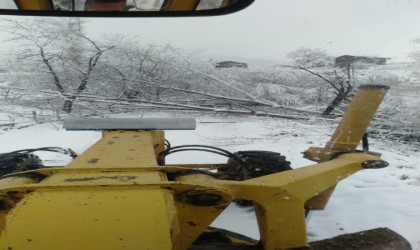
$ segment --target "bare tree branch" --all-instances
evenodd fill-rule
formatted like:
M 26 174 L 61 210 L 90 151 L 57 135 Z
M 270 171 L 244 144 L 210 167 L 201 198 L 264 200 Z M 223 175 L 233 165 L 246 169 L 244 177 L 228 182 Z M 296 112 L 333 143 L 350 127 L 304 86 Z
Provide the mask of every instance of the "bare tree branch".
M 241 93 L 250 99 L 261 104 L 268 104 L 267 102 L 261 101 L 257 99 L 257 98 L 242 90 L 236 87 L 231 84 L 216 77 L 192 68 L 184 68 L 186 69 L 194 72 L 205 76 L 215 80 L 218 82 L 230 87 Z
M 65 91 L 64 87 L 61 85 L 60 80 L 57 74 L 50 63 L 49 64 L 49 60 L 52 58 L 47 59 L 45 56 L 44 48 L 43 47 L 39 47 L 41 57 L 44 63 L 47 67 L 49 71 L 49 73 L 53 76 L 54 82 L 53 82 L 56 87 L 57 87 L 59 92 L 64 93 Z
M 300 66 L 298 66 L 298 68 L 303 70 L 320 78 L 331 85 L 332 87 L 338 91 L 340 91 L 335 84 L 331 81 L 327 79 L 321 75 L 305 68 Z

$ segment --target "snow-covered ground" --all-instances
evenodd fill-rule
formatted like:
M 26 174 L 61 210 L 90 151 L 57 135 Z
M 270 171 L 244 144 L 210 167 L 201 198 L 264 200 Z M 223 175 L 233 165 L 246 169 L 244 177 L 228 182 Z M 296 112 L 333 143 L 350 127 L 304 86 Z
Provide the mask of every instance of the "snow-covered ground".
M 341 234 L 379 227 L 388 227 L 402 235 L 409 240 L 415 250 L 420 250 L 420 153 L 409 147 L 398 145 L 389 142 L 370 140 L 371 150 L 383 153 L 383 159 L 391 163 L 388 168 L 376 170 L 364 170 L 341 182 L 337 188 L 325 210 L 313 212 L 307 226 L 309 240 L 313 241 Z M 197 129 L 193 131 L 167 131 L 166 136 L 173 146 L 185 144 L 203 144 L 221 147 L 233 152 L 241 150 L 267 150 L 279 152 L 287 156 L 294 168 L 305 166 L 313 163 L 302 158 L 302 152 L 310 146 L 323 146 L 328 139 L 334 128 L 333 123 L 321 120 L 312 120 L 305 123 L 280 119 L 233 117 L 217 117 L 203 116 L 197 119 Z M 73 149 L 80 154 L 101 137 L 100 133 L 91 131 L 85 132 L 64 131 L 59 123 L 47 123 L 20 129 L 0 130 L 0 152 L 6 152 L 14 150 L 47 146 L 59 146 Z M 256 221 L 252 211 L 232 205 L 212 224 L 216 226 L 232 230 L 254 238 L 259 238 Z M 171 155 L 166 160 L 170 163 L 219 163 L 227 161 L 221 156 L 198 152 L 184 152 Z M 70 161 L 69 157 L 50 153 L 38 153 L 47 165 L 63 165 Z

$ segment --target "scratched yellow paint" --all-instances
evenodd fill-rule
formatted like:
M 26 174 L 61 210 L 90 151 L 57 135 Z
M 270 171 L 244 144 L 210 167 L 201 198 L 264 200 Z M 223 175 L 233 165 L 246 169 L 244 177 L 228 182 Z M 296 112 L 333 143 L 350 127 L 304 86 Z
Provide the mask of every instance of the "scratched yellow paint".
M 153 142 L 153 136 L 150 132 L 144 131 L 114 131 L 112 132 L 104 132 L 102 139 L 89 149 L 70 163 L 66 168 L 78 167 L 91 168 L 123 168 L 146 167 L 157 166 L 154 148 L 149 145 L 157 146 Z
M 172 249 L 173 240 L 172 234 L 177 232 L 177 215 L 171 191 L 160 187 L 159 185 L 145 186 L 149 183 L 158 183 L 166 181 L 166 175 L 159 171 L 142 171 L 136 172 L 134 168 L 149 167 L 157 167 L 156 158 L 156 148 L 163 149 L 163 132 L 131 131 L 103 132 L 103 138 L 71 163 L 64 168 L 68 169 L 75 168 L 78 172 L 68 171 L 54 173 L 45 179 L 38 185 L 33 186 L 36 190 L 26 195 L 9 211 L 0 214 L 0 225 L 2 229 L 0 236 L 0 249 L 64 249 Z M 2 188 L 14 188 L 22 178 L 5 178 Z M 106 171 L 111 167 L 113 171 Z
M 1 249 L 61 249 L 66 250 L 101 249 L 172 249 L 171 231 L 173 216 L 167 212 L 166 197 L 169 191 L 155 190 L 99 190 L 94 188 L 92 189 L 62 191 L 58 190 L 38 191 L 26 196 L 8 216 L 7 230 L 0 235 Z

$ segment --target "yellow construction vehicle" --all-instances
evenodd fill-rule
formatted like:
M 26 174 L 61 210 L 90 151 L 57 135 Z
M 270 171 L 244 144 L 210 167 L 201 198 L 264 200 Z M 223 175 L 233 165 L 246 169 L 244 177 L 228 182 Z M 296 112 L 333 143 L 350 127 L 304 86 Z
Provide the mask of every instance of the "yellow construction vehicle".
M 304 157 L 320 163 L 293 170 L 276 169 L 272 166 L 255 166 L 239 155 L 231 157 L 238 164 L 230 166 L 209 164 L 189 165 L 165 165 L 163 159 L 170 149 L 165 149 L 164 129 L 194 129 L 194 123 L 191 119 L 113 120 L 71 120 L 64 123 L 66 129 L 94 129 L 103 131 L 103 138 L 65 167 L 43 168 L 38 165 L 31 170 L 19 169 L 1 177 L 0 182 L 1 203 L 0 224 L 0 249 L 214 249 L 221 246 L 225 249 L 286 249 L 308 246 L 305 225 L 305 210 L 323 209 L 338 182 L 360 170 L 382 168 L 387 166 L 378 153 L 355 150 L 387 89 L 385 86 L 367 86 L 360 88 L 335 132 L 325 147 L 307 149 Z M 208 228 L 210 224 L 232 201 L 241 199 L 253 201 L 261 236 L 259 243 L 226 231 Z M 262 170 L 271 168 L 272 174 L 262 174 Z
M 230 158 L 228 164 L 165 165 L 165 156 L 182 148 L 165 145 L 164 129 L 195 129 L 194 120 L 188 119 L 104 119 L 94 120 L 90 119 L 70 120 L 64 123 L 65 128 L 72 130 L 102 130 L 102 139 L 65 167 L 44 167 L 34 158 L 26 166 L 12 167 L 0 177 L 0 250 L 39 249 L 230 249 L 345 249 L 345 244 L 329 248 L 325 245 L 309 244 L 306 236 L 305 214 L 310 210 L 324 209 L 336 185 L 343 179 L 362 169 L 379 169 L 387 166 L 378 153 L 356 149 L 388 88 L 381 85 L 367 85 L 360 88 L 331 138 L 324 147 L 310 147 L 303 155 L 317 164 L 291 170 L 283 157 L 271 152 L 250 151 L 234 154 L 222 152 Z M 208 227 L 226 207 L 235 200 L 252 202 L 255 212 L 261 237 L 258 241 L 224 230 Z M 351 242 L 355 249 L 379 249 L 390 244 L 386 239 L 393 242 L 394 249 L 410 249 L 409 244 L 399 236 L 383 229 L 381 240 L 369 239 L 361 243 Z M 41 9 L 52 8 L 51 2 L 16 0 L 18 8 Z M 182 1 L 167 1 L 164 9 L 168 10 Z M 215 150 L 215 148 L 187 145 L 198 150 Z M 242 1 L 221 1 L 233 3 Z

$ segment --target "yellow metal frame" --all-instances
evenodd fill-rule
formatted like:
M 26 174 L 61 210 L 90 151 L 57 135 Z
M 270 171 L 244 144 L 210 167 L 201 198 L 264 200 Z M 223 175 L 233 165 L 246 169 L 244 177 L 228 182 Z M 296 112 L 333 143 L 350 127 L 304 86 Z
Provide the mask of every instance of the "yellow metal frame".
M 166 0 L 164 3 L 163 7 L 162 5 L 162 10 L 169 11 L 184 11 L 195 10 L 200 1 L 201 0 Z
M 52 0 L 14 0 L 19 10 L 53 10 L 53 7 Z
M 187 249 L 206 229 L 215 218 L 235 199 L 246 199 L 254 202 L 262 243 L 265 249 L 283 249 L 307 246 L 304 208 L 323 209 L 327 203 L 330 195 L 339 181 L 366 167 L 373 162 L 380 162 L 380 154 L 354 151 L 388 88 L 381 86 L 362 87 L 326 148 L 310 148 L 304 155 L 320 163 L 314 165 L 243 181 L 219 180 L 208 174 L 186 170 L 218 167 L 210 164 L 196 165 L 158 166 L 156 157 L 164 148 L 164 133 L 160 131 L 104 131 L 102 139 L 64 168 L 60 167 L 31 171 L 46 176 L 40 183 L 27 176 L 16 176 L 0 179 L 0 249 Z M 168 180 L 167 173 L 179 175 L 173 180 Z M 347 133 L 347 129 L 351 129 L 352 133 Z

